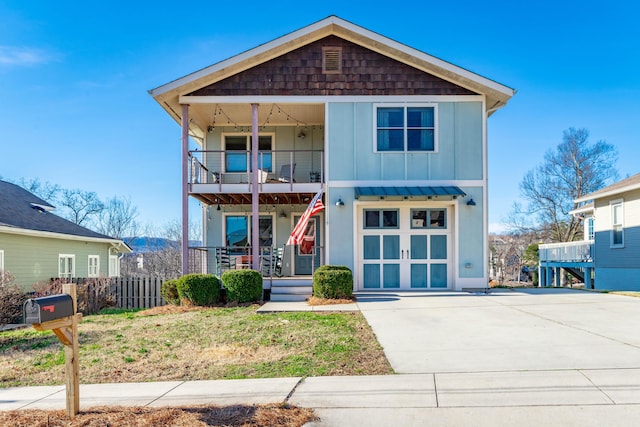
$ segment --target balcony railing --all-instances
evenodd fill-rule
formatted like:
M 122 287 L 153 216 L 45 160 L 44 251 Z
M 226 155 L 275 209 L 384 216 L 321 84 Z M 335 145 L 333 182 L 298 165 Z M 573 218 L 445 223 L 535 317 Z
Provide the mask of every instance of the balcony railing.
M 258 155 L 258 178 L 260 183 L 324 183 L 324 150 L 273 150 L 271 151 L 260 151 Z M 189 184 L 238 184 L 251 182 L 251 151 L 195 150 L 189 152 Z
M 593 249 L 594 243 L 593 239 L 588 241 L 581 241 L 561 243 L 545 244 L 539 245 L 539 260 L 542 262 L 593 262 Z

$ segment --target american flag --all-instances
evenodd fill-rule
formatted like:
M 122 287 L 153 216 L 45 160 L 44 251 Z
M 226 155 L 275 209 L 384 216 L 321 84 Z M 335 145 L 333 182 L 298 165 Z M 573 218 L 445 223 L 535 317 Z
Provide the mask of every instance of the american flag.
M 302 241 L 310 218 L 317 213 L 323 210 L 325 207 L 322 202 L 322 198 L 323 190 L 321 189 L 312 200 L 294 228 L 286 244 L 287 245 L 299 245 Z

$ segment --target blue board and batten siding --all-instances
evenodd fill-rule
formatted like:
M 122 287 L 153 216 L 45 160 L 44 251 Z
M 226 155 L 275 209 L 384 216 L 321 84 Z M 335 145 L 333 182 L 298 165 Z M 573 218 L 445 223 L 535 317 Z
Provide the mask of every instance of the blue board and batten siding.
M 329 184 L 327 191 L 328 244 L 330 248 L 329 263 L 356 267 L 355 250 L 358 211 L 353 209 L 355 200 L 353 187 L 370 181 L 379 185 L 386 181 L 390 185 L 405 185 L 406 180 L 429 185 L 429 181 L 443 181 L 459 185 L 468 196 L 462 200 L 453 201 L 450 208 L 457 211 L 452 225 L 455 267 L 457 277 L 470 280 L 464 282 L 472 287 L 483 285 L 486 278 L 484 212 L 484 161 L 485 157 L 483 144 L 484 126 L 483 102 L 437 102 L 437 150 L 433 153 L 376 153 L 374 145 L 374 103 L 329 103 L 327 109 L 327 159 Z M 467 206 L 466 202 L 472 196 L 477 206 Z M 346 204 L 342 207 L 334 206 L 339 197 Z M 469 185 L 469 181 L 477 181 L 479 185 Z M 348 181 L 353 181 L 354 185 L 350 186 Z

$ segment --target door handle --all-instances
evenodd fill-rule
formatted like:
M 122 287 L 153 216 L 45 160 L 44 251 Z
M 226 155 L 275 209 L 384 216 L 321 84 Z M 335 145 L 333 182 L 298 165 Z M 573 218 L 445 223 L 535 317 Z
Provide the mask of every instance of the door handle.
M 404 259 L 404 250 L 401 250 L 401 259 Z

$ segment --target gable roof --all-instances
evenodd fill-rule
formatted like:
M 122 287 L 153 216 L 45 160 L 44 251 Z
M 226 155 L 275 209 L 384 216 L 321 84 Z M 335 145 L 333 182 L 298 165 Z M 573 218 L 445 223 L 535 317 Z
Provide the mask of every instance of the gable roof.
M 640 189 L 640 172 L 628 178 L 622 180 L 600 190 L 593 192 L 575 200 L 575 203 L 579 203 L 591 200 L 593 200 L 616 195 L 633 190 Z
M 49 212 L 53 206 L 28 191 L 17 185 L 0 180 L 0 232 L 7 232 L 25 234 L 29 232 L 50 233 L 55 233 L 57 238 L 81 238 L 102 241 L 127 247 L 122 241 L 90 230 Z M 125 249 L 125 253 L 131 251 Z
M 488 115 L 504 106 L 515 93 L 513 89 L 440 59 L 400 43 L 335 16 L 330 16 L 322 20 L 276 39 L 161 86 L 148 91 L 156 100 L 175 120 L 180 121 L 180 103 L 189 103 L 188 95 L 200 89 L 279 57 L 301 47 L 330 36 L 335 36 L 365 48 L 471 91 L 486 96 Z

